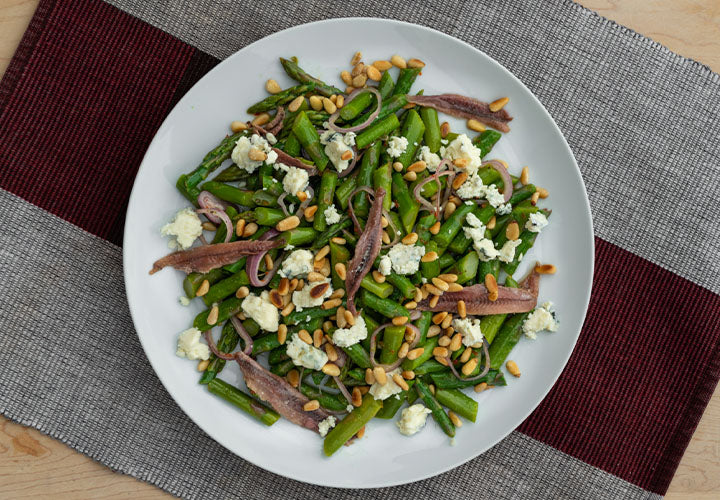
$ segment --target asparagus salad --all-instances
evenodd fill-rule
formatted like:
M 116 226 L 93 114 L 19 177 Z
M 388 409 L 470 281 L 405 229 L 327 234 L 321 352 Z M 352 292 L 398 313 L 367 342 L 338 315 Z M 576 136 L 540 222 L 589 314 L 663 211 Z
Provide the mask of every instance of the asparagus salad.
M 324 453 L 329 456 L 363 435 L 372 418 L 395 419 L 399 433 L 410 436 L 422 430 L 429 414 L 451 438 L 464 420 L 475 421 L 479 403 L 462 390 L 473 387 L 475 392 L 506 385 L 503 366 L 515 377 L 521 376 L 517 364 L 507 358 L 523 335 L 533 339 L 540 330 L 555 331 L 557 324 L 551 302 L 537 306 L 540 275 L 555 273 L 552 264 L 537 264 L 526 277 L 515 277 L 517 266 L 548 222 L 550 210 L 537 206 L 548 191 L 529 183 L 528 166 L 513 176 L 504 160 L 485 159 L 510 125 L 506 96 L 491 103 L 456 94 L 424 95 L 411 89 L 426 64 L 397 56 L 365 65 L 359 52 L 352 59 L 350 71 L 341 71 L 344 91 L 303 72 L 295 59 L 279 59 L 284 70 L 298 84 L 283 90 L 274 79 L 265 82 L 269 96 L 248 108 L 252 121 L 231 123 L 232 134 L 206 155 L 196 169 L 179 177 L 176 186 L 192 205 L 180 211 L 161 231 L 175 251 L 154 263 L 151 274 L 169 266 L 185 272 L 183 304 L 200 299 L 207 307 L 178 338 L 177 355 L 198 361 L 201 385 L 268 426 L 283 417 L 324 437 Z M 218 375 L 229 360 L 238 363 L 248 391 L 224 382 Z M 448 122 L 440 123 L 439 112 L 467 120 L 468 133 L 451 131 Z

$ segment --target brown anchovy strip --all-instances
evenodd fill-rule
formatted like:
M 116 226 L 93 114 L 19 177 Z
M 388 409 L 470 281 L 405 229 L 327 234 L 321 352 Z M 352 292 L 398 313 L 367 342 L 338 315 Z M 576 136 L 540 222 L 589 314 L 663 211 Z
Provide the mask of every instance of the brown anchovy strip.
M 277 163 L 282 163 L 288 166 L 299 168 L 306 170 L 310 176 L 316 175 L 318 170 L 314 167 L 305 163 L 299 159 L 289 155 L 285 152 L 277 148 L 271 148 L 278 154 Z
M 209 331 L 204 332 L 206 340 L 213 353 L 220 358 L 228 360 L 233 359 L 237 362 L 248 388 L 286 419 L 295 424 L 319 433 L 319 424 L 330 415 L 322 408 L 312 411 L 304 411 L 303 406 L 310 400 L 292 386 L 283 378 L 271 373 L 249 356 L 241 351 L 230 354 L 219 352 L 211 336 Z
M 285 108 L 282 106 L 278 106 L 275 117 L 265 127 L 266 131 L 274 135 L 278 134 L 282 130 L 283 126 L 283 122 L 285 115 Z
M 283 241 L 254 241 L 242 240 L 233 242 L 201 246 L 182 251 L 172 253 L 156 261 L 148 274 L 153 274 L 166 267 L 171 266 L 186 273 L 195 272 L 205 273 L 217 268 L 236 262 L 240 257 L 264 252 L 281 245 Z
M 364 230 L 357 242 L 354 255 L 347 267 L 347 275 L 345 285 L 347 293 L 347 308 L 356 317 L 357 311 L 354 304 L 354 297 L 359 289 L 361 281 L 371 268 L 380 251 L 382 240 L 382 227 L 381 222 L 383 201 L 387 191 L 380 187 L 375 190 L 375 195 Z
M 487 288 L 482 284 L 478 284 L 464 288 L 460 291 L 443 293 L 434 307 L 429 307 L 429 297 L 421 301 L 417 306 L 417 310 L 439 312 L 443 311 L 452 312 L 457 311 L 457 304 L 461 299 L 465 302 L 467 315 L 485 315 L 528 312 L 536 307 L 539 288 L 539 274 L 533 270 L 520 284 L 520 288 L 511 288 L 503 286 L 498 286 L 498 298 L 494 301 L 489 301 Z
M 510 129 L 507 123 L 513 119 L 504 108 L 495 112 L 490 111 L 489 104 L 470 97 L 454 94 L 443 94 L 439 95 L 408 95 L 407 99 L 409 103 L 413 103 L 421 106 L 430 107 L 453 116 L 469 119 L 475 119 L 484 124 L 503 132 L 509 132 Z

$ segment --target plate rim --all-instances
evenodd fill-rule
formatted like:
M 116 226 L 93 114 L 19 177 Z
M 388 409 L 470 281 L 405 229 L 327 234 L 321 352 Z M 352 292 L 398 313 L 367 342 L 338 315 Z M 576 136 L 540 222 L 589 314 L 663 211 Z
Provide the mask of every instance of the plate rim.
M 123 233 L 123 281 L 130 314 L 136 334 L 154 373 L 174 402 L 191 421 L 203 432 L 234 455 L 254 465 L 277 475 L 304 483 L 323 487 L 338 488 L 368 489 L 398 486 L 412 483 L 434 477 L 456 468 L 478 457 L 496 446 L 518 428 L 545 399 L 567 366 L 570 357 L 574 351 L 586 320 L 594 279 L 595 253 L 595 237 L 592 213 L 586 185 L 576 159 L 565 136 L 553 117 L 540 100 L 523 82 L 501 63 L 482 50 L 461 39 L 438 30 L 421 24 L 379 17 L 359 17 L 355 16 L 324 19 L 296 25 L 270 34 L 242 47 L 221 61 L 194 84 L 167 114 L 148 146 L 135 176 L 125 215 L 125 225 Z M 589 262 L 590 268 L 589 285 L 584 292 L 584 305 L 582 313 L 580 330 L 574 336 L 571 346 L 558 369 L 554 370 L 553 381 L 539 394 L 537 399 L 519 420 L 518 424 L 495 438 L 492 443 L 478 449 L 465 458 L 445 464 L 429 473 L 421 475 L 410 481 L 405 480 L 389 481 L 379 484 L 362 483 L 349 486 L 345 484 L 329 484 L 297 476 L 272 465 L 272 461 L 260 464 L 226 445 L 210 430 L 204 428 L 198 422 L 175 397 L 168 384 L 157 369 L 137 328 L 136 314 L 140 314 L 132 305 L 129 293 L 129 279 L 128 262 L 130 258 L 125 245 L 129 235 L 129 228 L 127 221 L 137 193 L 137 177 L 145 166 L 148 155 L 157 142 L 175 110 L 185 104 L 194 88 L 213 76 L 214 72 L 240 54 L 269 39 L 310 27 L 340 22 L 372 22 L 414 28 L 440 36 L 452 42 L 461 44 L 478 54 L 485 57 L 509 78 L 515 81 L 537 104 L 560 138 L 566 154 L 579 177 L 589 224 Z

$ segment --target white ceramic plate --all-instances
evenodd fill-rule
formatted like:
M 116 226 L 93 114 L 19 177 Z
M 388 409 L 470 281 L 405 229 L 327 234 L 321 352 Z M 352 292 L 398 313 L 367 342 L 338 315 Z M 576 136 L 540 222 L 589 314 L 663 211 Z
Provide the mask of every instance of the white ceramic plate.
M 124 271 L 129 305 L 140 340 L 156 373 L 176 402 L 197 425 L 231 451 L 261 467 L 287 477 L 320 485 L 354 488 L 384 487 L 420 480 L 456 467 L 489 449 L 517 427 L 541 401 L 557 379 L 570 356 L 584 320 L 591 287 L 593 268 L 593 231 L 587 195 L 576 162 L 558 127 L 543 106 L 519 80 L 487 55 L 448 35 L 421 26 L 380 19 L 337 19 L 299 26 L 268 36 L 229 57 L 198 82 L 176 106 L 160 128 L 148 150 L 136 178 L 127 213 L 124 240 Z M 430 417 L 426 428 L 410 439 L 398 433 L 394 421 L 372 420 L 364 439 L 326 459 L 321 452 L 322 441 L 317 435 L 282 420 L 268 429 L 211 394 L 197 382 L 196 362 L 175 357 L 176 335 L 190 326 L 193 316 L 202 310 L 199 299 L 186 308 L 178 304 L 183 274 L 169 268 L 151 277 L 147 274 L 154 260 L 168 253 L 167 241 L 159 236 L 159 229 L 179 209 L 189 205 L 173 186 L 179 174 L 192 170 L 203 156 L 227 134 L 231 120 L 245 120 L 248 105 L 265 97 L 264 80 L 274 77 L 284 88 L 293 84 L 279 65 L 278 56 L 298 56 L 304 70 L 344 89 L 338 77 L 356 50 L 362 50 L 365 61 L 385 59 L 396 53 L 423 59 L 428 64 L 413 89 L 424 88 L 426 94 L 453 92 L 490 100 L 509 95 L 512 131 L 502 138 L 490 156 L 506 160 L 515 174 L 529 164 L 532 180 L 551 191 L 546 203 L 553 211 L 551 222 L 524 260 L 525 269 L 537 260 L 557 264 L 557 275 L 542 278 L 540 301 L 553 300 L 561 322 L 557 333 L 540 333 L 537 340 L 522 339 L 511 355 L 524 372 L 522 378 L 508 377 L 508 386 L 476 395 L 480 405 L 477 421 L 458 430 L 454 447 Z M 232 383 L 242 380 L 235 366 L 228 366 L 220 377 Z M 450 121 L 455 131 L 465 130 L 462 121 Z

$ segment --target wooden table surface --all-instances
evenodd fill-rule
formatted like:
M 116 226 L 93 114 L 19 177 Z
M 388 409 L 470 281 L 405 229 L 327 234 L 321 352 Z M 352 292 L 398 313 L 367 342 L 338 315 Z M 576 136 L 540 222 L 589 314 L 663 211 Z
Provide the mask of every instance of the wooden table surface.
M 168 494 L 155 487 L 114 472 L 40 432 L 11 422 L 0 416 L 0 498 L 52 497 L 57 498 L 171 498 Z M 702 62 L 716 71 L 720 71 L 720 0 L 581 0 L 580 3 L 667 46 L 674 51 Z M 675 475 L 667 496 L 671 500 L 720 498 L 720 389 L 718 389 L 707 409 Z M 0 0 L 0 76 L 4 72 L 37 5 L 38 0 Z

